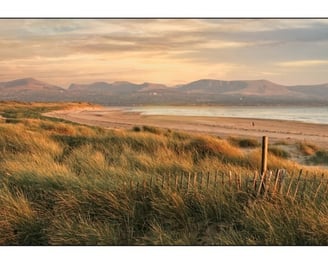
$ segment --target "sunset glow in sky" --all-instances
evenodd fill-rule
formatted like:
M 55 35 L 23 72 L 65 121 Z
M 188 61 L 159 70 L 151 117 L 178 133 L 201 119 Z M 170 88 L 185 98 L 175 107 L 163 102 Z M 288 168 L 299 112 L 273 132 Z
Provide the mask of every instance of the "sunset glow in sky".
M 0 81 L 6 81 L 20 78 L 31 77 L 54 84 L 66 87 L 71 83 L 88 83 L 96 81 L 128 81 L 138 83 L 153 82 L 171 85 L 189 82 L 199 79 L 241 80 L 252 79 L 267 79 L 282 84 L 290 85 L 297 84 L 316 84 L 328 82 L 328 20 L 309 19 L 200 19 L 28 19 L 0 19 Z

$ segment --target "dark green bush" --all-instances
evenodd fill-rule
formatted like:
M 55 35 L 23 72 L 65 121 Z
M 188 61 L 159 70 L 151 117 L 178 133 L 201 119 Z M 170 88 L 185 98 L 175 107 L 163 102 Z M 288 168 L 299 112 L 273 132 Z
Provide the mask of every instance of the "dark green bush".
M 132 129 L 132 131 L 136 132 L 140 132 L 141 130 L 142 129 L 138 126 L 134 126 Z
M 143 127 L 143 131 L 159 135 L 161 134 L 161 130 L 157 128 L 149 126 L 143 126 L 142 129 Z
M 255 148 L 260 146 L 260 143 L 256 140 L 255 139 L 243 138 L 229 137 L 228 140 L 230 143 L 236 146 L 244 148 Z
M 322 150 L 318 150 L 320 151 L 317 151 L 314 155 L 309 158 L 309 162 L 313 164 L 322 164 L 327 165 L 328 163 L 328 151 Z

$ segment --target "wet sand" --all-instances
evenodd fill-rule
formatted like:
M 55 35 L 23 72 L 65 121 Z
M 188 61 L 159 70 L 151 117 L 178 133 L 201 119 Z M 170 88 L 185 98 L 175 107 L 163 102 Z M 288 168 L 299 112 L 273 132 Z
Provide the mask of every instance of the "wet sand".
M 224 117 L 205 117 L 187 116 L 143 115 L 133 112 L 125 112 L 124 108 L 94 107 L 54 111 L 44 115 L 48 116 L 55 117 L 64 119 L 83 124 L 98 126 L 111 129 L 130 129 L 135 126 L 140 126 L 145 125 L 191 132 L 213 134 L 223 137 L 234 136 L 256 138 L 260 139 L 264 135 L 268 136 L 272 142 L 283 140 L 289 143 L 293 143 L 297 141 L 302 141 L 311 142 L 323 148 L 328 149 L 328 124 L 313 124 L 294 121 L 269 120 L 261 119 L 234 118 Z

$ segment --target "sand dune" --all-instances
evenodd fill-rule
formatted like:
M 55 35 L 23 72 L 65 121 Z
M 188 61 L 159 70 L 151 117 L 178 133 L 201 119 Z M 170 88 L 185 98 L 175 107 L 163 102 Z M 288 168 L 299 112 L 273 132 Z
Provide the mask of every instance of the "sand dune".
M 270 120 L 258 119 L 237 118 L 215 117 L 174 116 L 166 116 L 162 115 L 158 116 L 142 115 L 138 113 L 125 112 L 123 108 L 106 108 L 99 107 L 97 108 L 90 108 L 63 110 L 51 112 L 46 114 L 48 116 L 60 118 L 84 124 L 104 127 L 114 129 L 128 129 L 137 126 L 146 125 L 174 129 L 191 132 L 215 134 L 222 137 L 235 136 L 241 136 L 259 138 L 265 135 L 269 137 L 272 142 L 280 140 L 284 140 L 290 143 L 297 141 L 305 141 L 314 143 L 324 148 L 328 148 L 328 125 L 320 124 L 312 124 L 293 121 Z

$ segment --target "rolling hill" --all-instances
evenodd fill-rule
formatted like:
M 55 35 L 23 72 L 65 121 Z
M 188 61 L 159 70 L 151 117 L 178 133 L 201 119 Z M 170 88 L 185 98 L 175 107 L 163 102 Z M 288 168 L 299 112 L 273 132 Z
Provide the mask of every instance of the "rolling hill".
M 7 100 L 28 101 L 54 101 L 61 100 L 66 90 L 60 87 L 53 85 L 31 78 L 25 78 L 23 79 L 19 79 L 7 82 L 0 82 L 0 100 Z
M 163 84 L 151 83 L 146 82 L 141 84 L 136 84 L 124 81 L 111 83 L 103 82 L 97 82 L 89 84 L 72 84 L 66 89 L 30 78 L 26 78 L 5 82 L 0 82 L 0 100 L 35 101 L 84 101 L 107 105 L 116 105 L 167 104 L 186 104 L 190 105 L 205 104 L 251 105 L 261 105 L 265 104 L 276 105 L 305 105 L 322 105 L 328 103 L 328 84 L 310 85 L 302 85 L 288 86 L 274 83 L 267 80 L 244 80 L 228 81 L 208 79 L 203 79 L 188 83 L 170 87 Z

